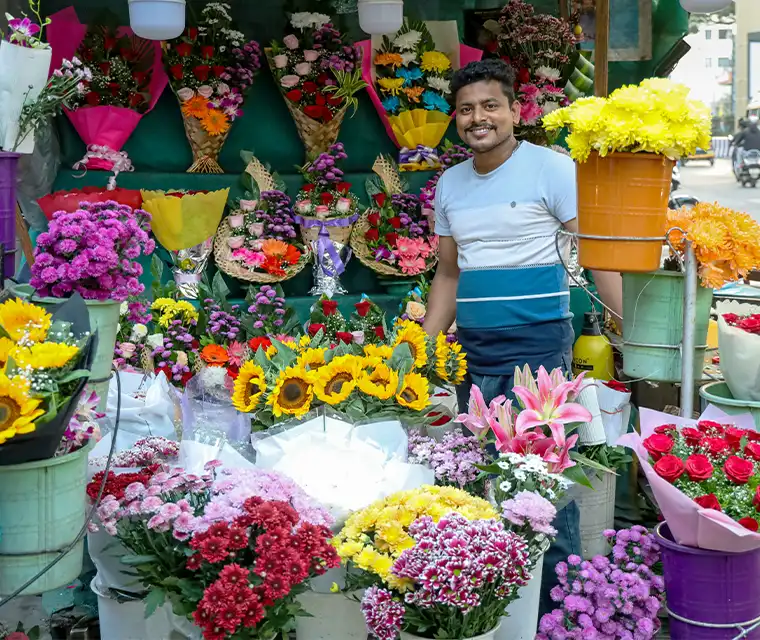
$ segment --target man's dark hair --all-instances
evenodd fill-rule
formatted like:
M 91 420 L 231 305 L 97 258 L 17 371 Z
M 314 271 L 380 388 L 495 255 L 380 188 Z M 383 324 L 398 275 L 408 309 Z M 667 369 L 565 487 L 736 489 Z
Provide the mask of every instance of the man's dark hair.
M 454 73 L 451 82 L 451 91 L 454 101 L 459 90 L 466 86 L 479 82 L 497 81 L 501 84 L 503 93 L 508 99 L 510 105 L 514 102 L 515 98 L 514 88 L 515 74 L 512 67 L 500 59 L 487 59 L 471 62 Z

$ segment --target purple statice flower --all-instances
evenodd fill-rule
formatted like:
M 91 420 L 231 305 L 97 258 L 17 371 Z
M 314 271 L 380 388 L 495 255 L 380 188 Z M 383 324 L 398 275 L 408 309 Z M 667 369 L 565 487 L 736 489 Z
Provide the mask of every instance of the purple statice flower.
M 490 461 L 487 455 L 476 438 L 472 436 L 467 436 L 460 432 L 445 433 L 441 442 L 413 431 L 409 436 L 409 463 L 426 465 L 433 470 L 438 484 L 453 486 L 464 489 L 476 494 L 482 493 L 481 487 L 476 486 L 481 475 L 481 471 L 474 465 L 487 465 Z
M 534 533 L 555 537 L 558 531 L 551 525 L 557 514 L 555 506 L 547 499 L 533 491 L 521 491 L 512 498 L 502 503 L 502 516 L 511 523 L 520 527 L 527 527 Z

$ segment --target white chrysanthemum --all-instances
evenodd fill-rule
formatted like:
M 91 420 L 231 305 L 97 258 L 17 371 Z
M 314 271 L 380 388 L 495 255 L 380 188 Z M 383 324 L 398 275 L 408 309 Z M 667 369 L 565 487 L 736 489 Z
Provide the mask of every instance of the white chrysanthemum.
M 431 76 L 426 79 L 430 88 L 439 92 L 443 94 L 449 94 L 451 90 L 450 87 L 450 81 L 444 78 L 436 76 Z
M 393 41 L 393 45 L 402 51 L 408 51 L 414 49 L 419 42 L 422 36 L 421 32 L 415 30 L 411 30 L 400 35 Z
M 148 331 L 147 326 L 141 323 L 136 323 L 133 327 L 130 336 L 130 341 L 134 342 L 138 342 L 147 335 Z
M 122 316 L 127 314 L 129 309 L 127 301 L 123 301 L 120 306 L 120 315 L 122 315 Z
M 209 366 L 202 369 L 200 373 L 201 382 L 206 388 L 213 389 L 224 388 L 227 373 L 226 368 L 222 367 Z
M 308 12 L 298 12 L 291 15 L 291 25 L 295 28 L 299 29 L 316 28 L 320 27 L 330 21 L 330 17 L 324 14 Z
M 413 63 L 417 62 L 417 54 L 413 52 L 404 52 L 400 54 L 402 58 L 402 63 L 404 66 L 408 66 Z
M 546 115 L 556 110 L 560 107 L 559 103 L 552 101 L 545 101 L 542 106 L 542 111 L 544 115 Z
M 538 77 L 550 82 L 555 82 L 559 80 L 561 76 L 560 72 L 557 69 L 543 65 L 539 66 L 535 73 Z

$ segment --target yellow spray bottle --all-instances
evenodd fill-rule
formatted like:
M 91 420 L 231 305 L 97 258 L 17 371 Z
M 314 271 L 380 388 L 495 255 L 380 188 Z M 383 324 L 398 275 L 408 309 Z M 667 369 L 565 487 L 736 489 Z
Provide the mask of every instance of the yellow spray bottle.
M 601 326 L 601 314 L 595 311 L 584 313 L 584 325 L 581 336 L 577 340 L 574 347 L 572 366 L 574 376 L 585 372 L 587 377 L 602 380 L 609 380 L 614 378 L 614 356 L 613 349 L 608 340 L 603 334 Z

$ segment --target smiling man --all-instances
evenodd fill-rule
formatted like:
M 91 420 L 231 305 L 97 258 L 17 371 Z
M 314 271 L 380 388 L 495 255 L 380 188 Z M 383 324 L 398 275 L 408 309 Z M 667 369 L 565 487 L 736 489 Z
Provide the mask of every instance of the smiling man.
M 514 138 L 514 126 L 519 123 L 520 107 L 514 95 L 515 72 L 501 60 L 492 59 L 471 63 L 454 75 L 451 88 L 456 102 L 456 122 L 459 135 L 473 151 L 475 157 L 444 172 L 436 186 L 436 232 L 440 237 L 438 266 L 430 292 L 424 328 L 431 336 L 447 329 L 456 318 L 459 340 L 467 354 L 469 374 L 465 384 L 458 389 L 460 411 L 466 411 L 470 385 L 477 383 L 487 402 L 502 394 L 512 398 L 513 370 L 528 364 L 534 371 L 540 366 L 570 370 L 574 339 L 568 279 L 557 252 L 555 236 L 560 228 L 577 231 L 575 165 L 567 155 Z M 554 526 L 559 530 L 557 541 L 547 554 L 542 587 L 542 613 L 553 608 L 547 592 L 556 582 L 553 565 L 571 553 L 581 553 L 578 509 L 573 501 L 559 512 Z M 606 304 L 619 313 L 623 300 L 620 274 L 595 272 L 595 283 Z M 567 236 L 562 236 L 559 245 L 567 265 L 571 246 Z

